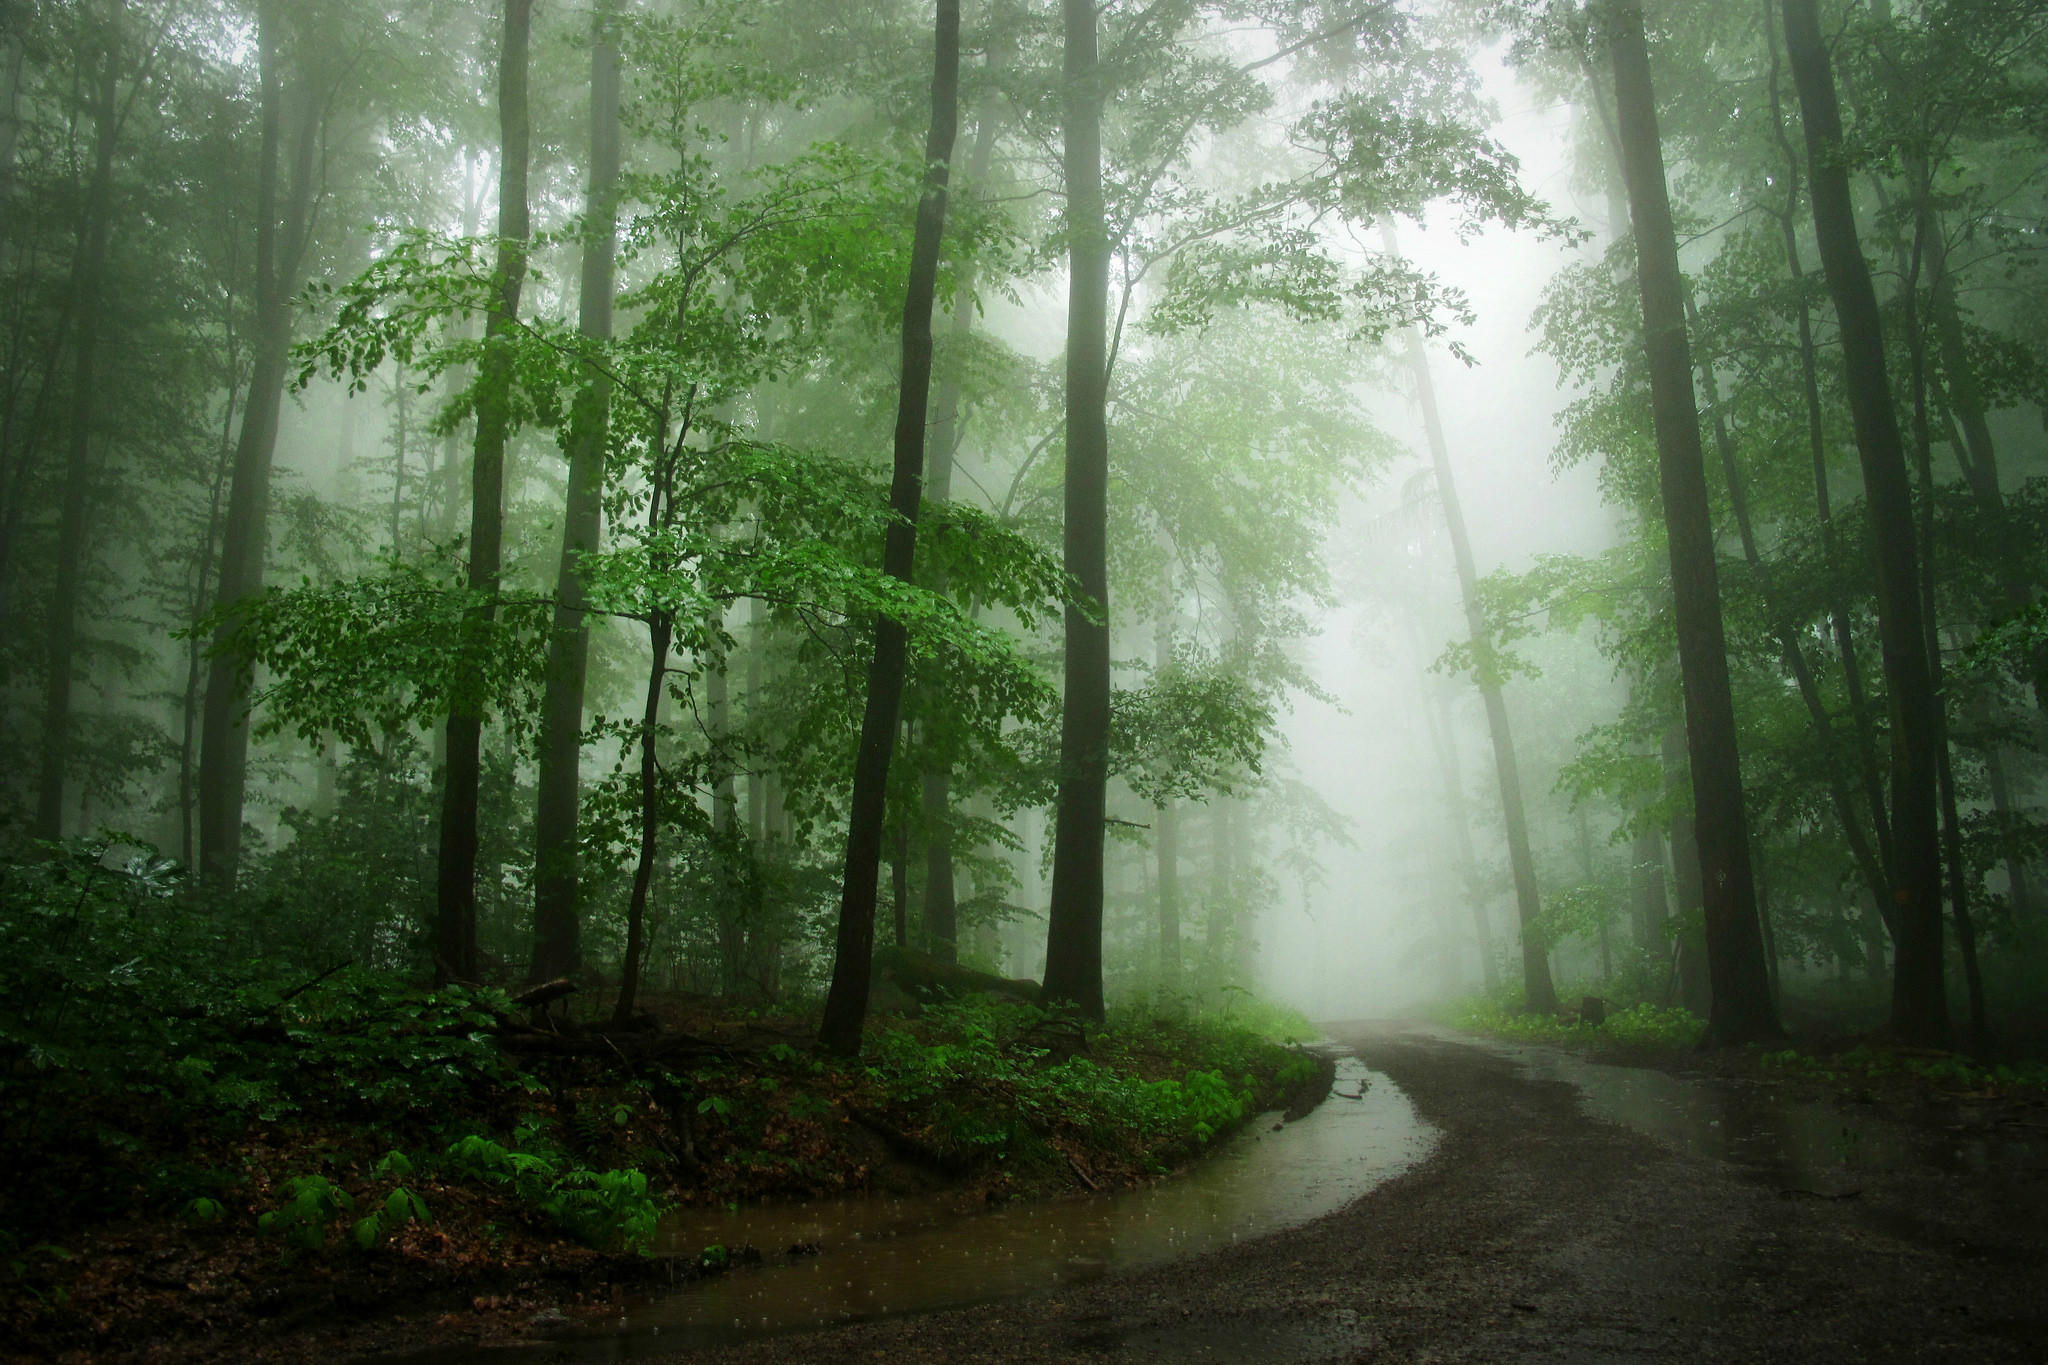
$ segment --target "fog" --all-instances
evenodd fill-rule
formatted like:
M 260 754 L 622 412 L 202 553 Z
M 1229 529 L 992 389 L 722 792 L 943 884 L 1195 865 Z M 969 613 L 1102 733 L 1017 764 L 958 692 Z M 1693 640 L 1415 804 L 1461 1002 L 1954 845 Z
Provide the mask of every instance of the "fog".
M 2012 98 L 1966 118 L 1907 83 L 1857 94 L 1852 182 L 1821 196 L 1805 121 L 1817 71 L 1750 7 L 1650 5 L 1640 51 L 1571 5 L 967 6 L 957 53 L 921 5 L 572 5 L 322 2 L 38 8 L 0 52 L 5 356 L 0 482 L 6 857 L 140 857 L 250 951 L 501 984 L 582 973 L 629 1018 L 640 974 L 682 996 L 864 1002 L 876 945 L 1022 977 L 1081 1007 L 1229 1011 L 1247 992 L 1321 1020 L 1404 1011 L 1474 994 L 1728 1005 L 1766 1037 L 1787 982 L 1873 1002 L 1911 967 L 1929 1038 L 1955 963 L 1981 1016 L 1985 973 L 2033 942 L 2040 849 L 2042 393 L 2039 141 Z M 1958 88 L 2025 65 L 2040 35 L 1945 27 L 1916 10 L 1830 41 L 1912 50 Z M 1475 582 L 1463 583 L 1407 348 L 1421 334 Z
M 1317 1019 L 1372 1017 L 1409 1010 L 1482 984 L 1442 775 L 1423 713 L 1433 690 L 1449 695 L 1467 815 L 1487 883 L 1481 894 L 1502 935 L 1510 935 L 1515 903 L 1499 838 L 1499 799 L 1476 689 L 1435 669 L 1444 646 L 1465 632 L 1449 548 L 1428 513 L 1402 513 L 1404 486 L 1428 470 L 1419 412 L 1399 371 L 1392 387 L 1375 392 L 1376 420 L 1410 452 L 1349 503 L 1332 548 L 1360 602 L 1319 613 L 1307 660 L 1329 699 L 1298 698 L 1281 725 L 1287 763 L 1344 817 L 1354 843 L 1322 849 L 1323 879 L 1306 887 L 1297 882 L 1264 919 L 1261 987 Z M 1477 320 L 1454 334 L 1474 359 L 1468 366 L 1434 346 L 1430 360 L 1458 486 L 1480 573 L 1525 570 L 1538 554 L 1594 554 L 1614 543 L 1614 513 L 1602 503 L 1594 469 L 1553 467 L 1554 417 L 1572 390 L 1535 346 L 1530 323 L 1545 287 L 1563 264 L 1595 257 L 1607 233 L 1604 202 L 1586 192 L 1574 152 L 1586 110 L 1540 97 L 1496 48 L 1474 54 L 1474 65 L 1503 116 L 1493 131 L 1520 162 L 1525 183 L 1599 234 L 1584 247 L 1496 230 L 1463 240 L 1445 224 L 1403 228 L 1402 250 L 1473 300 Z M 1368 580 L 1394 550 L 1419 557 L 1428 614 L 1411 613 Z M 1508 689 L 1521 744 L 1532 756 L 1562 754 L 1569 736 L 1539 733 L 1525 698 L 1546 685 L 1539 678 Z M 1533 762 L 1521 770 L 1530 797 L 1546 792 L 1554 776 Z M 1589 724 L 1604 699 L 1586 698 Z

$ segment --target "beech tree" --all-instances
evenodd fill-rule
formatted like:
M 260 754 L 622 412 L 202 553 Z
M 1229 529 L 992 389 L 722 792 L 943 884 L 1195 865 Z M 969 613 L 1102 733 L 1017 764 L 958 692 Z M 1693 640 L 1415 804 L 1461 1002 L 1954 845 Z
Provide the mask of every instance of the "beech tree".
M 1757 917 L 1705 471 L 1683 307 L 1683 287 L 1669 208 L 1640 6 L 1621 2 L 1605 14 L 1614 69 L 1616 111 L 1635 238 L 1677 636 L 1712 994 L 1708 1034 L 1717 1043 L 1742 1043 L 1780 1035 Z
M 902 365 L 889 507 L 893 515 L 885 540 L 883 574 L 907 585 L 912 579 L 917 521 L 922 490 L 933 346 L 931 319 L 936 298 L 940 246 L 944 228 L 949 170 L 958 124 L 960 13 L 959 0 L 939 0 L 935 29 L 930 126 L 902 320 Z M 906 641 L 904 622 L 885 615 L 878 619 L 854 774 L 845 870 L 831 988 L 827 997 L 821 1039 L 827 1048 L 848 1056 L 858 1052 L 867 1003 L 886 784 L 904 686 Z

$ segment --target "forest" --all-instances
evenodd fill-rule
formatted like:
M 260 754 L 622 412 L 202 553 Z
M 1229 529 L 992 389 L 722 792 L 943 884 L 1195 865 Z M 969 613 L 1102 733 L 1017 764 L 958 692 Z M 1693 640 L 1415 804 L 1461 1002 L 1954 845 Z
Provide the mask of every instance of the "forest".
M 375 1303 L 420 1313 L 325 1340 L 340 1354 L 421 1344 L 496 1313 L 573 1326 L 659 1281 L 718 1278 L 781 1247 L 680 1243 L 690 1211 L 861 1194 L 1025 1204 L 1145 1188 L 1266 1125 L 1345 1101 L 1329 1021 L 1426 1017 L 1445 1030 L 1828 1085 L 1920 1086 L 2035 1111 L 2048 1080 L 2048 2 L 1993 0 L 14 0 L 0 12 L 0 1212 L 0 1329 L 27 1358 L 267 1358 Z

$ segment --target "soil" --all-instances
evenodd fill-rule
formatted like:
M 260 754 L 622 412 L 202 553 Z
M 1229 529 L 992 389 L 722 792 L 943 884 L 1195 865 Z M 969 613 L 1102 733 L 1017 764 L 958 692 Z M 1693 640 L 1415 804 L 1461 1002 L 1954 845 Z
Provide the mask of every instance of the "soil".
M 2048 1350 L 2048 1171 L 1976 1176 L 1930 1166 L 1858 1172 L 1855 1193 L 1788 1189 L 1750 1169 L 1692 1155 L 1584 1114 L 1573 1086 L 1525 1077 L 1506 1053 L 1421 1026 L 1358 1023 L 1333 1032 L 1396 1082 L 1442 1136 L 1431 1158 L 1343 1210 L 1302 1228 L 1202 1257 L 1047 1297 L 767 1340 L 687 1358 L 726 1365 L 867 1360 L 973 1362 L 1512 1362 L 1533 1361 L 2042 1362 Z M 1862 1114 L 1860 1122 L 1924 1127 L 1936 1115 Z

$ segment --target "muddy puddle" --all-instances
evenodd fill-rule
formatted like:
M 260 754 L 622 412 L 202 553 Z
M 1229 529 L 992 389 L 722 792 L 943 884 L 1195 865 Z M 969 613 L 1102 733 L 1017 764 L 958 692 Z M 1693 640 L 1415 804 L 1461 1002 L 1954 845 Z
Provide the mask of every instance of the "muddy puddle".
M 1579 1089 L 1583 1111 L 1706 1158 L 1726 1161 L 1786 1190 L 1839 1198 L 1854 1193 L 1864 1172 L 1928 1167 L 1993 1180 L 2022 1177 L 2048 1169 L 2048 1144 L 2035 1135 L 1978 1129 L 1949 1131 L 1915 1129 L 1858 1113 L 1853 1104 L 1788 1096 L 1776 1086 L 1708 1077 L 1675 1076 L 1660 1071 L 1604 1064 L 1549 1049 L 1496 1044 L 1495 1049 L 1515 1060 L 1528 1075 L 1568 1083 Z
M 1333 1095 L 1306 1117 L 1275 1130 L 1279 1115 L 1267 1114 L 1189 1171 L 1149 1187 L 1101 1196 L 970 1212 L 946 1197 L 857 1199 L 681 1212 L 664 1222 L 658 1246 L 663 1253 L 693 1260 L 706 1246 L 755 1247 L 764 1260 L 629 1306 L 608 1335 L 556 1339 L 544 1345 L 440 1351 L 404 1358 L 414 1362 L 624 1360 L 704 1345 L 1047 1292 L 1137 1267 L 1181 1258 L 1313 1220 L 1340 1207 L 1426 1157 L 1437 1136 L 1393 1084 L 1352 1057 L 1339 1058 Z

